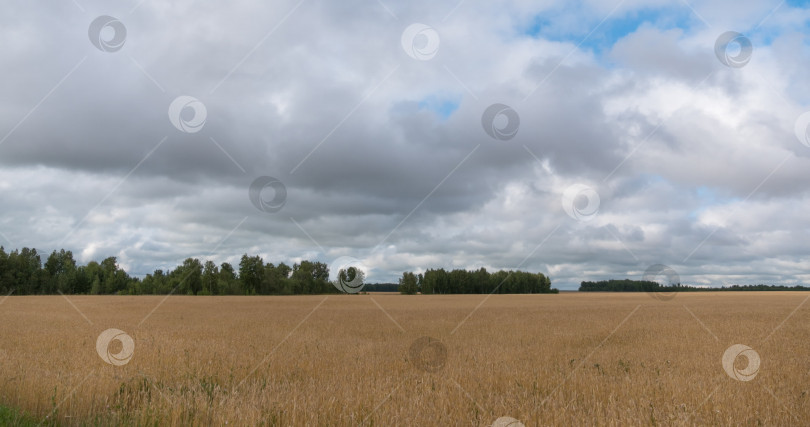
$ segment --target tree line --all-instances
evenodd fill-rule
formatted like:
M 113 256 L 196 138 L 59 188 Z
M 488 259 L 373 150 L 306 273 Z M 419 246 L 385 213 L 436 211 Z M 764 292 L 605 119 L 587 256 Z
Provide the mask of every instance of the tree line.
M 165 270 L 158 269 L 142 278 L 130 276 L 119 264 L 115 256 L 78 265 L 71 251 L 63 249 L 50 253 L 42 263 L 43 256 L 35 249 L 26 247 L 8 252 L 0 245 L 0 294 L 32 295 L 41 294 L 110 294 L 133 295 L 156 294 L 207 295 L 287 295 L 341 293 L 329 280 L 329 268 L 325 263 L 305 260 L 290 266 L 284 263 L 274 264 L 263 260 L 260 256 L 243 254 L 238 266 L 225 262 L 218 265 L 212 261 L 202 261 L 196 258 L 187 258 L 177 268 Z M 531 293 L 557 293 L 548 277 L 542 274 L 519 271 L 499 271 L 492 273 L 483 268 L 474 271 L 460 270 L 429 269 L 423 275 L 405 272 L 397 284 L 365 284 L 363 291 L 399 291 L 404 294 L 412 294 Z M 359 274 L 362 281 L 366 273 L 350 267 L 345 271 L 338 271 L 337 276 L 347 281 Z
M 53 251 L 44 262 L 36 249 L 25 248 L 7 253 L 0 245 L 0 292 L 4 295 L 12 293 L 19 295 L 44 294 L 125 294 L 130 295 L 153 294 L 214 295 L 280 295 L 336 293 L 340 292 L 329 282 L 329 269 L 325 263 L 305 260 L 292 265 L 265 263 L 260 256 L 243 255 L 237 267 L 225 262 L 218 265 L 211 261 L 203 262 L 196 258 L 188 258 L 179 266 L 174 269 L 165 271 L 158 269 L 141 279 L 130 275 L 118 265 L 116 257 L 108 257 L 100 262 L 91 261 L 85 265 L 78 265 L 71 251 Z
M 622 279 L 624 280 L 610 279 L 612 280 L 592 281 L 582 281 L 579 290 L 581 292 L 692 292 L 715 291 L 809 291 L 810 287 L 801 286 L 801 285 L 792 286 L 759 284 L 755 285 L 735 285 L 719 287 L 698 287 L 680 284 L 680 283 L 665 286 L 653 281 Z
M 369 283 L 364 286 L 362 290 L 365 292 L 399 292 L 399 283 Z
M 483 268 L 472 270 L 455 269 L 449 272 L 443 269 L 429 269 L 425 273 L 415 274 L 411 272 L 405 272 L 399 280 L 399 291 L 403 294 L 487 294 L 491 293 L 504 294 L 559 293 L 557 289 L 551 287 L 551 282 L 549 278 L 541 273 L 532 273 L 520 271 L 506 271 L 502 270 L 492 273 Z
M 583 292 L 668 292 L 673 290 L 671 288 L 680 287 L 680 283 L 675 286 L 663 286 L 654 281 L 636 280 L 625 279 L 621 280 L 613 279 L 608 280 L 596 281 L 582 281 L 578 291 Z

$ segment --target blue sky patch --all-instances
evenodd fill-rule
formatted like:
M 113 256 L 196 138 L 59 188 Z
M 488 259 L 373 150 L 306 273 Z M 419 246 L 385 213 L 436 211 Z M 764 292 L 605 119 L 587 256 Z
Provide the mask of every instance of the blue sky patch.
M 688 8 L 684 7 L 670 7 L 658 9 L 644 9 L 631 11 L 623 15 L 616 15 L 604 22 L 583 42 L 584 38 L 598 25 L 599 21 L 590 22 L 572 31 L 569 24 L 555 22 L 555 16 L 566 15 L 577 11 L 557 11 L 538 15 L 521 31 L 523 35 L 535 38 L 543 38 L 548 40 L 578 44 L 582 42 L 581 49 L 593 51 L 598 54 L 610 49 L 617 41 L 634 32 L 645 23 L 649 23 L 660 29 L 680 28 L 686 31 L 697 22 L 703 25 L 692 13 Z
M 810 0 L 787 0 L 786 3 L 788 6 L 796 8 L 810 8 Z
M 451 116 L 459 107 L 461 97 L 454 96 L 431 95 L 419 101 L 418 106 L 419 110 L 427 110 L 435 113 L 443 120 L 445 120 Z

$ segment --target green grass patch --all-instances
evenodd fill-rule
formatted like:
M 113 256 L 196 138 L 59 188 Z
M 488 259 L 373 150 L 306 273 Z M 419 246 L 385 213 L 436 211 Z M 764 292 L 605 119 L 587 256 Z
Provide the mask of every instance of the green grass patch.
M 32 427 L 40 424 L 37 420 L 21 411 L 1 405 L 0 406 L 0 425 L 7 426 L 27 427 L 31 426 Z

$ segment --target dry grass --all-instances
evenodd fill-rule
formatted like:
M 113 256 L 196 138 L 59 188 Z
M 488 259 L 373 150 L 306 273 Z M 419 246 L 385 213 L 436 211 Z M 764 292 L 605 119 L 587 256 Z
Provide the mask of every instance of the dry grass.
M 75 308 L 62 297 L 9 297 L 0 306 L 0 403 L 27 411 L 40 419 L 61 424 L 288 425 L 489 425 L 500 416 L 513 416 L 528 425 L 798 425 L 810 420 L 810 304 L 801 305 L 809 293 L 715 293 L 678 295 L 671 301 L 658 301 L 645 294 L 570 294 L 491 297 L 454 332 L 485 296 L 419 296 L 377 295 L 277 297 L 171 297 L 141 324 L 164 297 L 120 297 L 70 296 Z M 748 382 L 734 380 L 724 373 L 720 360 L 726 348 L 735 343 L 749 344 L 763 360 L 757 378 Z M 95 352 L 96 337 L 107 328 L 123 329 L 136 340 L 134 356 L 125 366 L 107 365 Z M 447 349 L 447 363 L 434 374 L 418 369 L 409 360 L 409 346 L 422 335 L 440 339 Z

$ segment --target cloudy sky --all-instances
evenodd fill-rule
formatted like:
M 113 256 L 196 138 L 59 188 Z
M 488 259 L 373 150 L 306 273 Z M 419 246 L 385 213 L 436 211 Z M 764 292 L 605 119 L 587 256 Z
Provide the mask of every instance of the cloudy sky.
M 809 283 L 810 208 L 810 104 L 810 5 L 796 1 L 610 0 L 588 1 L 467 1 L 321 0 L 200 2 L 15 0 L 4 3 L 0 23 L 0 243 L 7 248 L 70 249 L 82 263 L 114 255 L 128 272 L 140 276 L 191 257 L 236 263 L 243 253 L 260 254 L 269 262 L 354 258 L 369 270 L 369 281 L 395 281 L 403 271 L 433 267 L 531 270 L 548 273 L 558 289 L 575 289 L 581 280 L 640 278 L 651 264 L 670 265 L 685 284 Z

